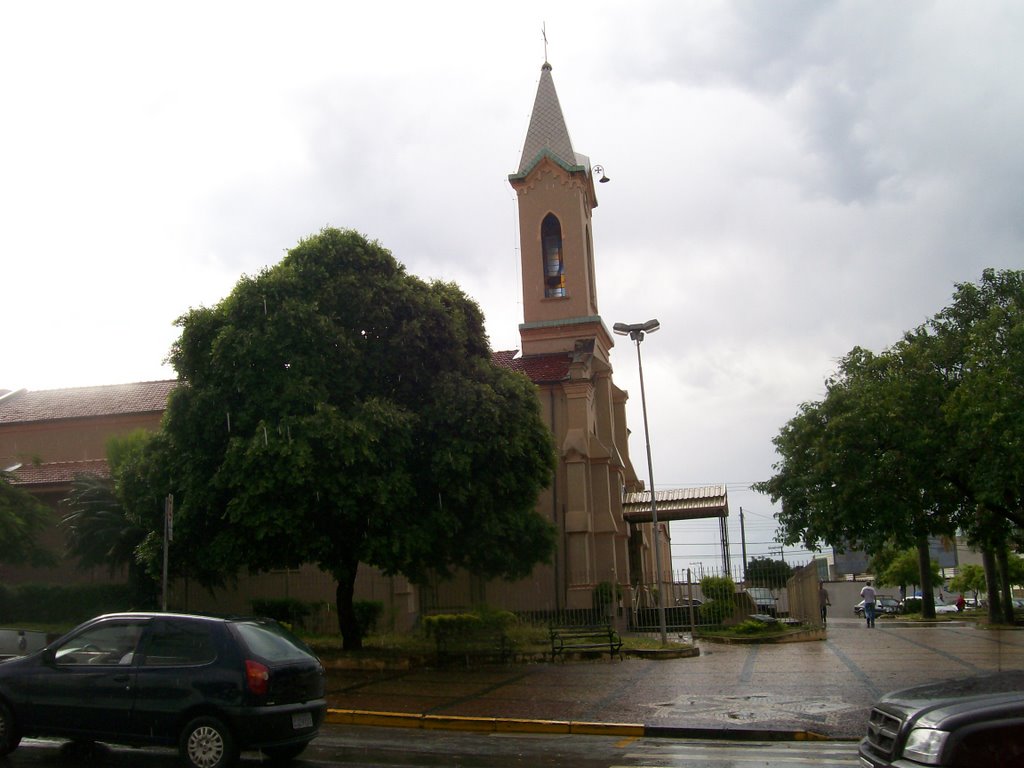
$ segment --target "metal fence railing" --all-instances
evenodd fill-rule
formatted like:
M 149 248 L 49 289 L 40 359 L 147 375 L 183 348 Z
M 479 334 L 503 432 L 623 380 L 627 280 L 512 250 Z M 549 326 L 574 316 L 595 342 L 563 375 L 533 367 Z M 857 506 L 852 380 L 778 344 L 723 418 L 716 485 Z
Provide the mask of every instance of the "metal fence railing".
M 536 625 L 580 626 L 610 623 L 621 631 L 652 633 L 660 631 L 659 586 L 643 584 L 616 584 L 611 579 L 595 582 L 592 575 L 589 582 L 581 575 L 569 578 L 571 596 L 556 600 L 549 580 L 551 573 L 518 582 L 500 582 L 474 583 L 470 580 L 447 581 L 436 584 L 425 595 L 423 606 L 425 613 L 456 612 L 484 605 L 514 613 L 523 621 Z M 702 608 L 711 600 L 702 585 L 705 579 L 721 579 L 724 575 L 731 579 L 741 614 L 748 606 L 751 613 L 789 617 L 797 605 L 810 605 L 810 592 L 796 600 L 791 599 L 787 578 L 801 571 L 800 566 L 779 570 L 779 574 L 761 574 L 745 580 L 741 567 L 730 573 L 704 566 L 697 574 L 691 568 L 674 573 L 671 581 L 664 584 L 666 630 L 673 633 L 691 632 L 700 627 L 720 623 L 722 614 Z M 811 611 L 805 606 L 799 609 L 802 618 Z M 813 568 L 808 568 L 808 579 L 813 579 Z

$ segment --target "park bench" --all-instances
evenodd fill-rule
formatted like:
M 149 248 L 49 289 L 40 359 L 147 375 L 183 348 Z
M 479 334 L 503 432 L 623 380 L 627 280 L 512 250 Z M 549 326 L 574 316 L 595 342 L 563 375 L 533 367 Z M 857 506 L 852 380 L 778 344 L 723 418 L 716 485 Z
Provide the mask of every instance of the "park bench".
M 563 656 L 568 652 L 608 652 L 610 659 L 617 654 L 621 660 L 622 639 L 614 628 L 608 625 L 575 626 L 550 626 L 551 653 L 553 662 L 559 656 Z

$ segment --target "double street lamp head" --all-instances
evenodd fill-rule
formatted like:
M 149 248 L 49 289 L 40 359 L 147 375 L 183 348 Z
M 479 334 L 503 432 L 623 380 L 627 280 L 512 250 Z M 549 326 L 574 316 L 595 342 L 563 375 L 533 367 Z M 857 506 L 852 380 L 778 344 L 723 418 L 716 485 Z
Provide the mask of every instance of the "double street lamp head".
M 638 342 L 641 341 L 646 333 L 652 333 L 656 331 L 660 328 L 660 322 L 656 319 L 652 319 L 642 323 L 631 324 L 619 323 L 614 323 L 613 330 L 616 334 L 623 335 L 628 335 L 633 340 Z
M 636 344 L 641 399 L 651 498 L 651 514 L 653 538 L 655 584 L 658 589 L 658 609 L 660 634 L 662 645 L 667 644 L 667 629 L 665 609 L 665 582 L 662 577 L 661 555 L 659 537 L 659 528 L 649 430 L 640 343 L 646 334 L 656 331 L 661 327 L 657 319 L 652 319 L 643 323 L 631 324 L 615 323 L 613 329 L 616 334 L 629 336 Z

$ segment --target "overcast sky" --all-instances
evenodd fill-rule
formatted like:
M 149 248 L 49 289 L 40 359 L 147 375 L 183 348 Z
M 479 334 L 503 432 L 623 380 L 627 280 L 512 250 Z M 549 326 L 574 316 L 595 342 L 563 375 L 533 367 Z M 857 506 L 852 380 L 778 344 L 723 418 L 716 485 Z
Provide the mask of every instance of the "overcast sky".
M 604 166 L 612 182 L 599 186 L 594 228 L 600 311 L 607 325 L 658 318 L 663 328 L 644 342 L 643 353 L 656 487 L 728 483 L 734 560 L 740 553 L 738 511 L 744 508 L 749 555 L 768 553 L 775 529 L 772 504 L 747 486 L 772 474 L 773 438 L 802 401 L 818 399 L 837 359 L 857 344 L 879 351 L 949 303 L 956 283 L 977 281 L 985 267 L 1024 267 L 1024 4 L 1016 2 L 588 2 L 146 3 L 4 3 L 0 8 L 0 389 L 44 389 L 172 378 L 163 361 L 177 333 L 173 321 L 192 306 L 216 304 L 242 276 L 276 264 L 296 242 L 328 225 L 356 229 L 390 249 L 412 274 L 455 281 L 482 306 L 493 349 L 518 349 L 521 309 L 516 201 L 506 177 L 518 166 L 545 50 L 540 28 L 547 24 L 547 56 L 575 149 Z M 613 355 L 616 383 L 630 391 L 631 453 L 641 475 L 646 471 L 635 349 L 622 338 Z M 717 523 L 672 526 L 676 567 L 716 556 Z

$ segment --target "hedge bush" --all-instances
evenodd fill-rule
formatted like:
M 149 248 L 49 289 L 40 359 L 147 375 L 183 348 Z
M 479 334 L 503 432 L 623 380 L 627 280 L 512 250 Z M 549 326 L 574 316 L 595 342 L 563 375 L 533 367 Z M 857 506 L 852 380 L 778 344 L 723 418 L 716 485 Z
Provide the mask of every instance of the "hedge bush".
M 14 587 L 0 585 L 0 623 L 77 624 L 98 615 L 129 610 L 153 610 L 157 607 L 151 600 L 140 598 L 132 586 L 124 584 L 94 585 L 50 585 L 27 584 Z
M 485 633 L 496 632 L 503 632 L 516 621 L 516 616 L 512 612 L 486 609 L 478 609 L 477 611 L 457 614 L 441 614 L 424 617 L 422 621 L 423 630 L 427 637 L 431 637 L 442 643 L 452 640 L 466 640 Z

